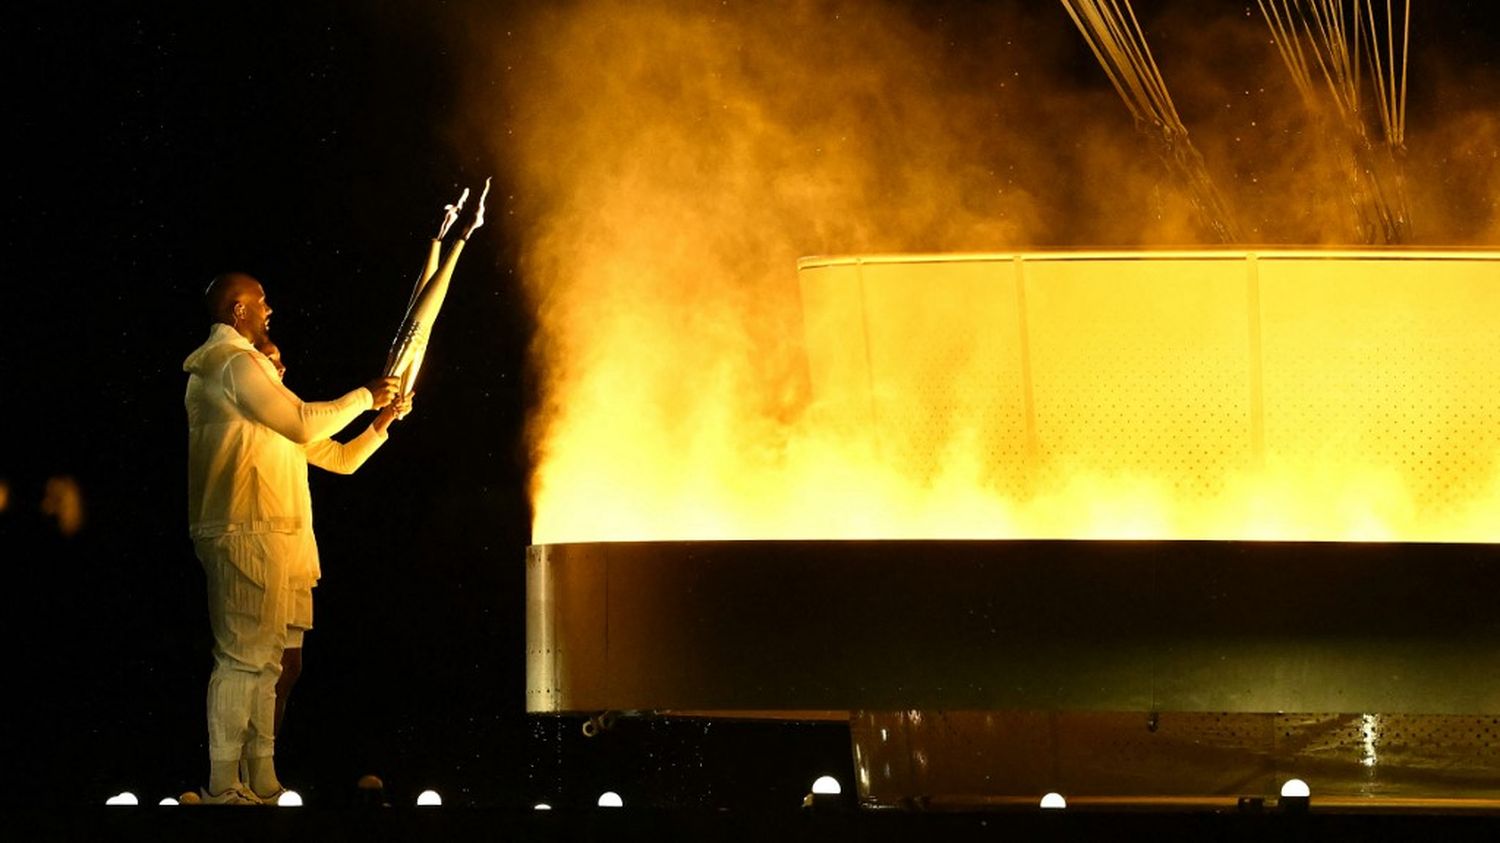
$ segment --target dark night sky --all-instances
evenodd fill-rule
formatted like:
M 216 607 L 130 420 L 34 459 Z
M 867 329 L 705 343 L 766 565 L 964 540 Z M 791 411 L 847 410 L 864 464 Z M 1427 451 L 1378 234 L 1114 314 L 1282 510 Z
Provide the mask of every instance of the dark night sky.
M 199 570 L 186 536 L 181 360 L 205 334 L 198 295 L 213 274 L 236 267 L 263 278 L 276 313 L 272 327 L 290 366 L 287 384 L 307 399 L 334 397 L 376 375 L 441 205 L 493 172 L 485 151 L 460 151 L 453 140 L 455 67 L 440 31 L 416 3 L 396 4 L 373 16 L 362 3 L 123 3 L 68 6 L 30 0 L 8 6 L 5 25 L 6 145 L 3 291 L 0 297 L 0 477 L 10 482 L 10 507 L 0 515 L 0 563 L 13 574 L 6 615 L 20 670 L 9 687 L 8 769 L 87 802 L 130 785 L 160 794 L 198 785 L 203 772 L 202 701 L 209 643 Z M 511 274 L 515 245 L 493 224 L 468 247 L 437 329 L 413 417 L 399 425 L 385 448 L 355 478 L 314 477 L 313 493 L 325 574 L 304 677 L 281 750 L 284 777 L 330 790 L 368 770 L 397 771 L 404 787 L 439 778 L 492 782 L 491 793 L 527 778 L 522 758 L 537 727 L 523 718 L 522 563 L 530 518 L 524 491 L 527 317 Z M 76 476 L 88 507 L 84 530 L 63 540 L 35 513 L 47 476 Z M 1453 49 L 1478 58 L 1493 43 L 1473 2 L 1445 4 L 1462 31 Z
M 366 4 L 311 0 L 274 4 L 136 3 L 72 12 L 42 1 L 9 8 L 4 30 L 10 167 L 4 168 L 6 263 L 0 338 L 0 474 L 10 485 L 10 504 L 0 516 L 0 563 L 16 575 L 4 604 L 19 656 L 8 724 L 10 800 L 87 805 L 128 787 L 150 799 L 202 785 L 207 770 L 202 697 L 211 662 L 202 575 L 185 532 L 184 358 L 206 335 L 200 292 L 213 274 L 238 267 L 262 278 L 275 311 L 272 329 L 289 366 L 287 384 L 306 399 L 331 398 L 377 375 L 442 205 L 495 172 L 485 150 L 458 151 L 453 55 L 435 20 L 453 9 L 442 4 Z M 511 273 L 516 246 L 492 223 L 467 246 L 426 358 L 415 412 L 355 477 L 311 473 L 323 575 L 301 680 L 277 751 L 281 776 L 321 805 L 344 805 L 358 776 L 376 771 L 400 801 L 435 785 L 451 800 L 483 805 L 588 804 L 602 788 L 707 800 L 707 789 L 733 787 L 746 799 L 794 805 L 828 759 L 848 765 L 847 731 L 752 725 L 730 730 L 652 722 L 621 724 L 611 741 L 583 741 L 576 720 L 529 720 L 524 713 L 523 563 L 530 523 L 522 426 L 530 388 L 523 363 L 530 325 Z M 66 540 L 37 511 L 48 476 L 75 476 L 88 514 L 82 531 Z M 770 773 L 741 762 L 774 746 L 787 748 Z M 503 187 L 496 187 L 489 217 L 504 214 Z
M 243 268 L 265 280 L 294 390 L 312 400 L 340 394 L 377 374 L 441 206 L 490 172 L 450 144 L 452 69 L 423 15 L 397 8 L 371 17 L 361 4 L 311 2 L 292 4 L 120 4 L 69 13 L 39 2 L 7 14 L 7 119 L 5 336 L 1 351 L 0 475 L 11 483 L 11 506 L 0 518 L 0 557 L 24 587 L 10 593 L 28 692 L 17 694 L 20 756 L 37 759 L 26 777 L 98 794 L 130 784 L 165 793 L 197 783 L 202 771 L 202 695 L 208 640 L 200 574 L 182 525 L 185 508 L 181 360 L 206 333 L 198 298 L 209 277 L 228 268 Z M 442 770 L 472 780 L 519 741 L 521 566 L 528 533 L 521 440 L 526 319 L 508 275 L 504 233 L 490 225 L 466 250 L 424 371 L 417 411 L 356 477 L 313 479 L 325 575 L 296 714 L 318 728 L 319 751 L 334 757 L 312 772 L 312 736 L 289 727 L 282 750 L 290 779 L 352 781 L 363 769 Z M 47 476 L 76 476 L 87 506 L 84 530 L 63 540 L 34 515 Z

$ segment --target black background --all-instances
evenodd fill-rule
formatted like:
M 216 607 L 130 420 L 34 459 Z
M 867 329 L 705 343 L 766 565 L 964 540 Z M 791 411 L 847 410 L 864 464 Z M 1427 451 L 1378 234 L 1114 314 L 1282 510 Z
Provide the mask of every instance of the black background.
M 310 399 L 333 397 L 375 376 L 442 204 L 489 175 L 476 159 L 457 156 L 442 135 L 452 81 L 443 48 L 414 8 L 364 15 L 355 4 L 115 4 L 68 11 L 37 6 L 8 17 L 10 101 L 7 206 L 6 334 L 0 471 L 11 484 L 3 564 L 12 575 L 14 649 L 24 670 L 11 691 L 23 778 L 60 797 L 90 802 L 126 787 L 151 797 L 202 783 L 202 706 L 209 644 L 200 573 L 186 538 L 181 360 L 205 335 L 200 293 L 213 274 L 236 267 L 264 280 L 293 390 Z M 421 408 L 355 478 L 312 477 L 326 577 L 318 592 L 317 623 L 280 751 L 284 779 L 307 789 L 332 791 L 371 771 L 402 785 L 470 790 L 514 775 L 526 734 L 520 717 L 521 564 L 529 528 L 520 427 L 525 404 L 522 359 L 528 333 L 500 227 L 490 226 L 469 247 L 422 381 Z M 65 538 L 35 513 L 47 477 L 74 476 L 87 506 L 83 530 Z

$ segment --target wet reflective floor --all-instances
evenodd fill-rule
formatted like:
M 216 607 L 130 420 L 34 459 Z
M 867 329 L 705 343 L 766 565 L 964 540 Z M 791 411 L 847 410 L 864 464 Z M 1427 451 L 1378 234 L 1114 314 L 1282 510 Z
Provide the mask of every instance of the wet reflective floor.
M 1356 807 L 1480 804 L 1500 807 L 1500 717 L 1445 715 L 1189 713 L 1016 711 L 996 712 L 859 712 L 852 727 L 858 781 L 868 805 L 962 808 L 1015 802 L 1032 803 L 1042 794 L 1056 791 L 1076 799 L 1131 798 L 1168 804 L 1232 804 L 1241 796 L 1275 801 L 1283 783 L 1295 777 L 1307 781 L 1316 799 Z

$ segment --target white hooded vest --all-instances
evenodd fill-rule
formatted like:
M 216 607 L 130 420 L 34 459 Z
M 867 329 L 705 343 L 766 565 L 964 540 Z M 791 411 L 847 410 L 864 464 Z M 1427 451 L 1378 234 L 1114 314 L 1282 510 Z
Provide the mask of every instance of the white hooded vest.
M 306 477 L 309 452 L 304 446 L 322 441 L 373 406 L 372 394 L 362 386 L 330 402 L 304 402 L 280 382 L 270 361 L 229 325 L 218 323 L 212 327 L 207 341 L 186 358 L 183 368 L 189 375 L 185 398 L 189 432 L 188 463 L 189 530 L 194 540 L 236 533 L 311 533 L 311 506 Z M 383 436 L 364 445 L 377 447 Z

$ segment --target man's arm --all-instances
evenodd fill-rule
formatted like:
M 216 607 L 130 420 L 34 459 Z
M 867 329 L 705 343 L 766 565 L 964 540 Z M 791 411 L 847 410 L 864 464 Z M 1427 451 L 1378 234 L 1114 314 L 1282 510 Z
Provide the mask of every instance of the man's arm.
M 364 463 L 388 438 L 388 428 L 392 422 L 404 416 L 411 408 L 413 396 L 402 396 L 382 409 L 366 430 L 348 443 L 340 443 L 329 438 L 309 443 L 304 448 L 307 460 L 311 464 L 328 471 L 341 474 L 351 474 L 358 470 Z
M 319 402 L 304 402 L 282 384 L 264 358 L 249 352 L 234 356 L 227 365 L 226 384 L 237 405 L 250 417 L 297 443 L 302 444 L 325 438 L 344 427 L 362 412 L 375 406 L 375 396 L 368 387 L 360 387 L 333 401 Z
M 389 435 L 372 425 L 348 443 L 340 443 L 331 439 L 323 439 L 305 444 L 305 451 L 308 463 L 324 470 L 340 474 L 351 474 L 358 470 L 364 463 L 387 439 Z

